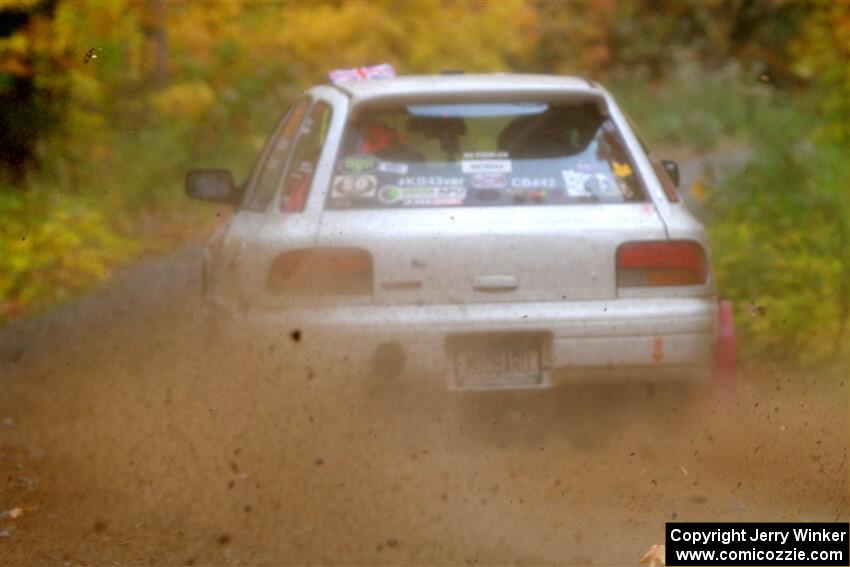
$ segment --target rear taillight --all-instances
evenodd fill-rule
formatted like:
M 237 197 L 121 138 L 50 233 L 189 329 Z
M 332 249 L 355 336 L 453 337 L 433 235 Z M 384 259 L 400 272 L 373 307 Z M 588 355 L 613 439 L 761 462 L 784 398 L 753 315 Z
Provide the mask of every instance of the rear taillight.
M 356 248 L 310 248 L 289 251 L 277 256 L 270 265 L 267 278 L 267 289 L 273 293 L 283 293 L 299 295 L 361 294 L 371 294 L 373 290 L 373 270 L 372 257 L 367 251 Z
M 698 243 L 690 241 L 670 241 L 666 242 L 641 242 L 627 243 L 620 246 L 617 252 L 617 287 L 644 287 L 698 285 L 706 282 L 707 268 L 704 250 Z

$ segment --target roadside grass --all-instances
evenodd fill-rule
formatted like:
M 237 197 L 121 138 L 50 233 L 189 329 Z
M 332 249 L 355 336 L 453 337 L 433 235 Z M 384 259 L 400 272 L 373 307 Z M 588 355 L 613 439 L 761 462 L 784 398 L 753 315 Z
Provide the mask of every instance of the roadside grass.
M 624 76 L 613 76 L 608 86 L 651 147 L 677 152 L 703 153 L 727 142 L 750 143 L 753 132 L 758 132 L 761 125 L 771 121 L 774 110 L 770 104 L 781 96 L 775 89 L 761 80 L 757 69 L 748 70 L 733 61 L 718 69 L 709 71 L 693 61 L 682 60 L 663 81 L 654 81 L 640 71 Z

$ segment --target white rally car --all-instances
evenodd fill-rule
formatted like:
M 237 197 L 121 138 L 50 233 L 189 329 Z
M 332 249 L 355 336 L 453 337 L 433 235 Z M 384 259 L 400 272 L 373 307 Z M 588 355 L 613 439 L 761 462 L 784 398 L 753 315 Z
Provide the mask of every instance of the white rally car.
M 237 188 L 228 171 L 211 169 L 190 171 L 186 183 L 189 196 L 236 205 L 237 213 L 209 240 L 204 269 L 204 293 L 216 325 L 265 331 L 272 341 L 300 340 L 329 355 L 351 350 L 399 377 L 424 374 L 404 371 L 423 364 L 440 369 L 439 385 L 458 390 L 539 388 L 576 380 L 668 380 L 704 382 L 714 374 L 722 325 L 717 293 L 703 227 L 682 205 L 676 191 L 678 168 L 649 154 L 608 92 L 596 83 L 573 77 L 505 74 L 481 75 L 452 74 L 363 80 L 316 86 L 297 99 L 270 138 L 247 181 Z

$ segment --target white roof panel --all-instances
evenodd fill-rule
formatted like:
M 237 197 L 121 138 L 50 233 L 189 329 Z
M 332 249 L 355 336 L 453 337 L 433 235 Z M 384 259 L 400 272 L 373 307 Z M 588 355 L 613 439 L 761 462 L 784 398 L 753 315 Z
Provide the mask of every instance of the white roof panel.
M 498 73 L 474 75 L 458 74 L 412 76 L 402 76 L 394 78 L 366 80 L 341 84 L 336 86 L 350 95 L 355 103 L 376 99 L 421 99 L 450 97 L 454 99 L 489 97 L 509 97 L 513 95 L 539 96 L 578 93 L 601 95 L 602 89 L 582 78 L 567 76 Z

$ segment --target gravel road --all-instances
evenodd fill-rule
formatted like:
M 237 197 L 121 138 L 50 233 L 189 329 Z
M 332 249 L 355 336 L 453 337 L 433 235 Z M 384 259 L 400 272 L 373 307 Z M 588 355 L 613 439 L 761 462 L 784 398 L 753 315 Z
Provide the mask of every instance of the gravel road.
M 298 354 L 310 337 L 296 343 L 284 335 L 277 345 L 225 352 L 209 344 L 198 297 L 201 250 L 198 245 L 130 267 L 93 294 L 37 318 L 15 322 L 0 330 L 0 511 L 21 507 L 18 518 L 0 518 L 0 556 L 4 565 L 349 563 L 354 564 L 521 564 L 634 565 L 652 544 L 663 542 L 664 521 L 848 521 L 850 482 L 848 451 L 850 385 L 840 370 L 796 374 L 767 362 L 743 369 L 737 408 L 721 411 L 658 388 L 577 388 L 548 394 L 460 400 L 443 395 L 402 393 L 390 400 L 369 394 L 362 369 L 338 361 L 332 348 L 324 358 L 300 363 Z

